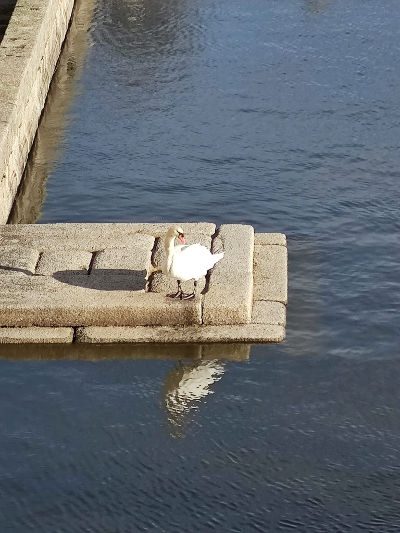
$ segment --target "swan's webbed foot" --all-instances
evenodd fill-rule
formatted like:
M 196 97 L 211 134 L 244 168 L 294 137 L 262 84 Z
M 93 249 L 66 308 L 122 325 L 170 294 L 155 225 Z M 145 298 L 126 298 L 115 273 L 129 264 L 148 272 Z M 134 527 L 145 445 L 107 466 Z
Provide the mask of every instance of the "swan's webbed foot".
M 182 299 L 182 296 L 183 294 L 181 290 L 179 290 L 175 293 L 173 293 L 167 294 L 167 297 L 175 299 Z
M 195 279 L 194 284 L 193 293 L 182 293 L 181 298 L 181 299 L 188 300 L 193 300 L 196 298 L 197 282 Z
M 179 280 L 178 282 L 178 289 L 176 293 L 167 294 L 167 296 L 175 299 L 186 300 L 192 300 L 196 298 L 196 295 L 197 281 L 194 282 L 194 289 L 192 293 L 184 293 L 181 286 L 181 282 Z
M 176 293 L 167 294 L 168 297 L 172 298 L 177 299 L 177 298 L 182 299 L 183 295 L 183 292 L 181 286 L 181 281 L 177 280 L 178 289 Z
M 195 292 L 191 292 L 193 293 L 182 293 L 181 295 L 181 299 L 184 300 L 191 300 L 195 299 Z

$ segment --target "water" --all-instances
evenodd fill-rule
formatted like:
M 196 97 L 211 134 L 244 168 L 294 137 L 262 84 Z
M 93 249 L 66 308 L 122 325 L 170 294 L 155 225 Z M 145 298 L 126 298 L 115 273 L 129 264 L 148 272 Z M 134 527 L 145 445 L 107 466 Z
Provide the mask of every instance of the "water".
M 79 27 L 82 45 L 68 52 L 75 61 L 60 64 L 59 85 L 63 104 L 47 112 L 11 222 L 201 220 L 251 223 L 259 231 L 282 231 L 288 234 L 290 276 L 287 339 L 282 345 L 253 347 L 248 360 L 223 360 L 232 348 L 221 348 L 221 356 L 202 363 L 181 356 L 181 362 L 164 346 L 159 353 L 168 360 L 149 359 L 132 347 L 110 348 L 114 360 L 107 360 L 107 348 L 98 348 L 99 361 L 49 360 L 58 353 L 39 347 L 43 360 L 20 361 L 11 348 L 2 352 L 15 358 L 1 361 L 1 372 L 0 523 L 11 531 L 291 531 L 399 531 L 400 525 L 398 501 L 400 453 L 399 388 L 400 183 L 399 18 L 397 1 L 326 1 L 150 0 L 143 2 L 100 0 Z M 46 191 L 33 200 L 30 190 Z M 54 147 L 55 131 L 60 145 Z
M 8 25 L 11 16 L 15 6 L 17 0 L 0 0 L 0 43 L 1 43 Z

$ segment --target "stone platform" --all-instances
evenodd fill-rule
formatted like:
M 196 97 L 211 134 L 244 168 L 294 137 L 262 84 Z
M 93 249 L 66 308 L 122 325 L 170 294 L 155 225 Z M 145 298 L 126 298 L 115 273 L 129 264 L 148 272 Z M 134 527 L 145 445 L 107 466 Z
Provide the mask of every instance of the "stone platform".
M 178 223 L 183 227 L 188 243 L 200 242 L 215 252 L 224 251 L 225 256 L 200 284 L 201 292 L 193 302 L 169 299 L 165 294 L 176 290 L 176 281 L 168 279 L 159 271 L 164 255 L 162 239 L 170 224 L 112 224 L 0 225 L 0 343 L 219 343 L 242 342 L 280 342 L 285 336 L 287 293 L 287 255 L 286 238 L 283 234 L 265 233 L 255 234 L 253 228 L 247 225 L 223 225 L 219 228 L 209 223 Z M 193 282 L 187 282 L 186 291 L 191 291 Z

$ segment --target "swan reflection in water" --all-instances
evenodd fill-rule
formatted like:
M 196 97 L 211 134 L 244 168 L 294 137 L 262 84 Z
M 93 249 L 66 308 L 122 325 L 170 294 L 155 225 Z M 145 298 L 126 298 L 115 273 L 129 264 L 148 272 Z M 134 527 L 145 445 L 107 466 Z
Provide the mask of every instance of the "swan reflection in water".
M 307 11 L 311 13 L 316 14 L 322 13 L 327 10 L 330 6 L 331 4 L 331 0 L 306 0 L 305 5 Z
M 200 408 L 202 402 L 208 396 L 214 393 L 213 385 L 222 379 L 224 373 L 226 362 L 221 359 L 245 360 L 249 358 L 250 347 L 245 345 L 231 346 L 233 353 L 221 353 L 220 358 L 207 359 L 203 358 L 201 360 L 193 362 L 187 362 L 181 361 L 167 374 L 164 387 L 164 402 L 171 436 L 176 438 L 183 437 L 185 433 L 185 429 L 191 419 L 191 415 Z M 217 355 L 218 347 L 216 346 L 208 355 Z
M 201 406 L 203 401 L 211 394 L 216 392 L 215 385 L 223 376 L 225 368 L 229 361 L 246 361 L 250 358 L 251 344 L 221 344 L 203 345 L 197 344 L 175 345 L 140 345 L 118 344 L 117 345 L 74 343 L 70 344 L 25 345 L 21 344 L 0 344 L 0 358 L 16 360 L 82 360 L 89 361 L 120 360 L 167 360 L 174 361 L 174 366 L 166 375 L 162 392 L 162 402 L 165 407 L 171 436 L 177 438 L 184 436 L 185 429 L 190 421 L 191 417 Z

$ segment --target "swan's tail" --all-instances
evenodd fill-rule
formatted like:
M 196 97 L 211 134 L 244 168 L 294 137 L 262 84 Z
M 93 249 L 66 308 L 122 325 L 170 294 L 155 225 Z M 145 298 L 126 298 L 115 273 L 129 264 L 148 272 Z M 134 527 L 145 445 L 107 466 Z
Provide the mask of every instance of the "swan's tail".
M 213 266 L 224 257 L 224 253 L 222 251 L 221 253 L 213 254 L 212 255 L 212 266 Z

